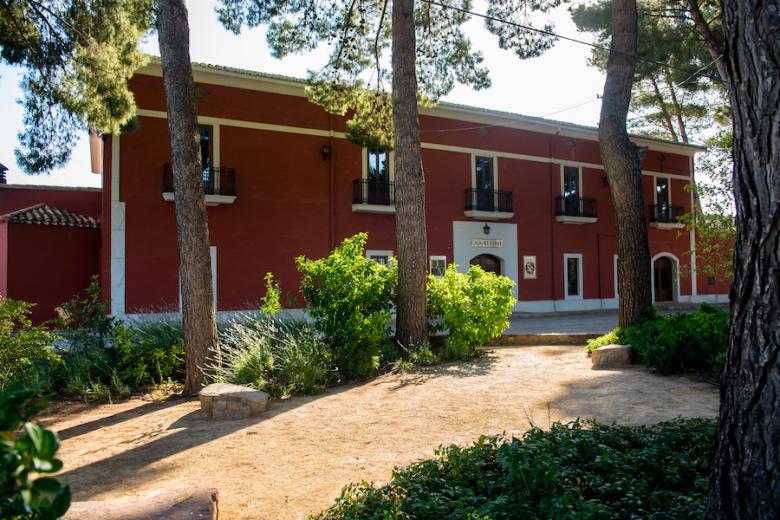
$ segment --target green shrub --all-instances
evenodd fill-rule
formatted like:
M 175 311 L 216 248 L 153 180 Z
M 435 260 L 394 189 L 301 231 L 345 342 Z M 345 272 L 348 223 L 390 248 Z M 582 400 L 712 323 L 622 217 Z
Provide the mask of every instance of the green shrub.
M 60 357 L 55 350 L 54 343 L 59 337 L 44 327 L 40 326 L 33 326 L 29 318 L 32 305 L 25 302 L 0 297 L 0 391 L 14 380 L 28 384 L 47 383 L 50 373 L 60 361 Z
M 68 486 L 62 486 L 57 479 L 46 475 L 60 471 L 63 463 L 55 457 L 59 444 L 56 434 L 29 420 L 43 407 L 44 402 L 36 396 L 37 390 L 27 388 L 14 381 L 4 390 L 0 390 L 0 519 L 55 519 L 64 515 L 70 506 L 71 494 Z
M 157 317 L 130 321 L 123 325 L 115 327 L 115 346 L 118 358 L 116 367 L 120 378 L 134 388 L 164 383 L 170 381 L 183 381 L 185 366 L 183 325 L 180 316 L 173 317 Z
M 722 372 L 726 356 L 729 315 L 727 311 L 719 309 L 704 303 L 697 312 L 687 314 L 683 313 L 661 316 L 653 315 L 626 329 L 617 328 L 605 335 L 588 342 L 586 347 L 589 355 L 598 347 L 611 343 L 632 345 L 640 361 L 664 374 L 670 374 L 690 371 L 717 376 Z
M 281 288 L 279 283 L 274 280 L 273 272 L 267 272 L 265 276 L 266 293 L 262 300 L 262 304 L 260 308 L 261 313 L 268 316 L 272 316 L 278 313 L 281 309 L 281 305 L 280 301 L 281 297 Z
M 288 322 L 268 317 L 262 318 L 244 317 L 233 320 L 221 334 L 221 345 L 215 356 L 217 362 L 207 368 L 207 372 L 214 381 L 248 385 L 266 391 L 273 397 L 281 397 L 297 393 L 313 393 L 335 376 L 335 369 L 329 348 L 318 336 L 313 327 L 305 323 Z
M 306 301 L 306 310 L 315 321 L 317 327 L 333 350 L 336 364 L 346 377 L 361 377 L 374 373 L 379 366 L 381 345 L 389 334 L 389 324 L 397 280 L 397 271 L 394 265 L 387 267 L 365 257 L 363 253 L 368 234 L 362 233 L 344 240 L 328 257 L 316 260 L 300 257 L 295 260 L 302 275 L 301 289 Z
M 58 316 L 52 324 L 61 329 L 63 334 L 73 348 L 78 349 L 97 347 L 101 348 L 111 341 L 115 321 L 113 317 L 108 315 L 108 303 L 102 300 L 101 287 L 97 276 L 93 276 L 89 285 L 83 295 L 77 295 L 56 309 Z
M 553 424 L 549 432 L 534 428 L 519 439 L 504 440 L 496 437 L 483 437 L 472 446 L 464 448 L 453 446 L 438 449 L 435 459 L 418 462 L 406 468 L 396 469 L 389 484 L 379 487 L 365 482 L 345 487 L 336 503 L 317 517 L 322 520 L 350 519 L 425 518 L 456 518 L 477 519 L 500 518 L 608 519 L 617 518 L 684 519 L 703 518 L 707 504 L 708 482 L 715 428 L 714 420 L 682 419 L 647 427 L 608 426 L 594 423 Z
M 448 336 L 444 351 L 445 359 L 469 359 L 477 354 L 476 348 L 497 337 L 510 325 L 508 319 L 516 301 L 513 295 L 514 282 L 509 278 L 484 271 L 478 266 L 471 266 L 466 274 L 457 272 L 457 266 L 453 264 L 447 268 L 443 277 L 429 276 L 427 290 L 429 319 L 432 320 L 431 329 L 436 332 L 447 332 Z

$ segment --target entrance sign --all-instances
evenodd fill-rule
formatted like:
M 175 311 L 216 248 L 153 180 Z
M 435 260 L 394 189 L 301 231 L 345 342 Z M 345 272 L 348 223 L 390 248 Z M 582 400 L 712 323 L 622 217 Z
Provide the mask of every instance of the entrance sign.
M 471 238 L 471 246 L 479 248 L 500 248 L 504 247 L 504 243 L 503 239 L 497 239 L 475 238 Z

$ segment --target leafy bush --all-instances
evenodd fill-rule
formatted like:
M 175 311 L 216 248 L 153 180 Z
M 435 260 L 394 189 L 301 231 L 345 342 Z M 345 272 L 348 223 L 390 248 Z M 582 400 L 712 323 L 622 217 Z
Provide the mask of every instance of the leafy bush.
M 272 316 L 278 313 L 281 309 L 281 305 L 280 301 L 281 297 L 281 291 L 280 284 L 274 280 L 273 273 L 269 272 L 265 274 L 266 293 L 262 300 L 262 304 L 260 308 L 261 313 L 268 316 Z
M 719 376 L 723 369 L 727 347 L 729 315 L 727 311 L 719 309 L 704 303 L 697 312 L 687 314 L 681 313 L 663 316 L 653 315 L 626 329 L 617 328 L 605 335 L 588 342 L 587 348 L 589 356 L 597 347 L 609 344 L 631 344 L 640 361 L 664 374 L 670 374 L 690 371 Z
M 388 323 L 390 319 L 397 281 L 397 271 L 395 266 L 387 267 L 365 257 L 363 253 L 368 234 L 360 233 L 343 241 L 328 257 L 316 260 L 300 257 L 295 260 L 302 275 L 301 289 L 306 301 L 306 309 L 333 350 L 336 364 L 346 377 L 361 377 L 373 373 L 379 366 L 381 345 L 389 333 Z
M 118 358 L 117 368 L 120 378 L 135 388 L 148 385 L 161 384 L 171 380 L 182 381 L 184 377 L 185 364 L 184 349 L 184 336 L 181 316 L 165 318 L 158 317 L 131 321 L 122 326 L 117 326 L 115 334 L 115 346 Z
M 77 295 L 56 309 L 58 317 L 54 321 L 54 325 L 63 330 L 63 334 L 71 345 L 72 348 L 104 347 L 107 342 L 111 340 L 114 329 L 114 318 L 108 315 L 108 303 L 102 300 L 101 287 L 97 276 L 93 276 L 89 285 L 83 295 Z
M 429 319 L 432 320 L 431 329 L 436 332 L 447 331 L 449 335 L 443 352 L 446 359 L 469 359 L 477 354 L 476 348 L 501 334 L 509 325 L 508 319 L 516 301 L 513 295 L 514 282 L 509 278 L 485 271 L 478 266 L 471 266 L 466 274 L 457 272 L 457 266 L 453 264 L 447 268 L 443 277 L 429 276 L 427 290 Z
M 313 393 L 336 375 L 331 353 L 327 346 L 317 337 L 317 333 L 309 324 L 288 322 L 268 317 L 261 319 L 250 317 L 233 319 L 221 335 L 221 345 L 215 356 L 218 361 L 206 369 L 213 381 L 249 385 L 268 392 L 272 397 L 280 397 L 299 392 Z
M 55 477 L 39 476 L 57 472 L 62 468 L 62 462 L 54 457 L 59 446 L 56 434 L 29 420 L 43 407 L 44 402 L 36 397 L 37 389 L 28 389 L 15 381 L 4 390 L 0 390 L 0 519 L 55 519 L 64 515 L 70 505 L 71 495 L 69 486 L 62 486 Z M 23 425 L 21 435 L 16 434 Z
M 29 318 L 32 305 L 25 302 L 0 297 L 0 390 L 6 387 L 13 379 L 28 384 L 34 384 L 48 379 L 48 375 L 60 361 L 60 357 L 55 350 L 54 343 L 59 337 L 44 327 L 40 326 L 33 326 Z
M 350 519 L 423 518 L 464 518 L 469 519 L 510 518 L 600 519 L 623 518 L 673 519 L 703 518 L 707 502 L 708 480 L 715 429 L 714 420 L 681 419 L 648 427 L 607 426 L 595 423 L 554 424 L 549 432 L 534 428 L 519 439 L 503 440 L 497 437 L 483 437 L 471 447 L 452 446 L 439 449 L 435 457 L 394 471 L 390 484 L 380 487 L 365 482 L 345 487 L 336 503 L 317 517 L 322 520 Z

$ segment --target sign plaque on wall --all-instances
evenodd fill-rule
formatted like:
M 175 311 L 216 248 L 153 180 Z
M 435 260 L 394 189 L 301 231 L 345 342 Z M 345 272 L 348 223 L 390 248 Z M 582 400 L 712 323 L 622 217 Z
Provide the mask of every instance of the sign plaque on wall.
M 536 279 L 537 275 L 536 256 L 523 256 L 523 279 Z
M 471 247 L 484 248 L 501 248 L 505 245 L 503 239 L 481 238 L 472 238 L 471 243 Z

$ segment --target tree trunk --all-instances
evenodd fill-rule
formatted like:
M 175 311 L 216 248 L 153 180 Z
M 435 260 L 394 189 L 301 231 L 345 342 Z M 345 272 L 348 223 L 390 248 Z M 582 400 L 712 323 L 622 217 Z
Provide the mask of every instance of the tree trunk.
M 642 187 L 640 149 L 628 139 L 626 124 L 636 62 L 637 22 L 636 0 L 614 0 L 612 8 L 612 36 L 599 124 L 599 145 L 614 205 L 619 263 L 618 289 L 619 293 L 619 327 L 626 327 L 636 322 L 646 313 L 651 305 L 650 272 L 650 259 Z
M 682 109 L 676 94 L 674 82 L 672 81 L 671 72 L 667 67 L 664 71 L 664 76 L 671 98 L 681 138 L 683 143 L 689 144 L 689 140 L 683 116 Z
M 185 394 L 195 394 L 202 388 L 204 378 L 202 370 L 213 349 L 217 344 L 217 336 L 209 245 L 209 234 L 202 176 L 196 105 L 189 49 L 189 31 L 186 8 L 183 0 L 160 0 L 157 21 L 158 34 L 167 104 L 168 130 L 172 156 L 176 219 L 179 248 L 179 266 L 186 361 Z
M 731 295 L 731 318 L 727 359 L 721 386 L 721 403 L 708 513 L 709 518 L 746 520 L 780 518 L 780 347 L 780 130 L 780 9 L 776 3 L 759 0 L 723 0 L 722 18 L 726 39 L 724 61 L 728 75 L 734 134 L 733 148 L 736 219 L 735 269 Z
M 678 137 L 671 119 L 671 117 L 667 109 L 666 103 L 660 91 L 655 77 L 651 77 L 651 83 L 663 117 L 664 121 L 673 141 L 679 141 Z
M 699 0 L 688 0 L 689 10 L 695 26 L 703 40 L 724 84 L 728 87 L 729 75 L 724 62 L 723 49 L 721 44 L 718 40 L 701 12 L 699 5 Z
M 417 98 L 416 59 L 416 42 L 414 22 L 414 0 L 397 0 L 393 2 L 392 37 L 392 59 L 393 81 L 392 97 L 395 149 L 396 220 L 398 256 L 398 290 L 396 316 L 396 341 L 405 346 L 416 346 L 428 341 L 426 306 L 427 253 L 425 211 L 425 186 L 421 156 Z

